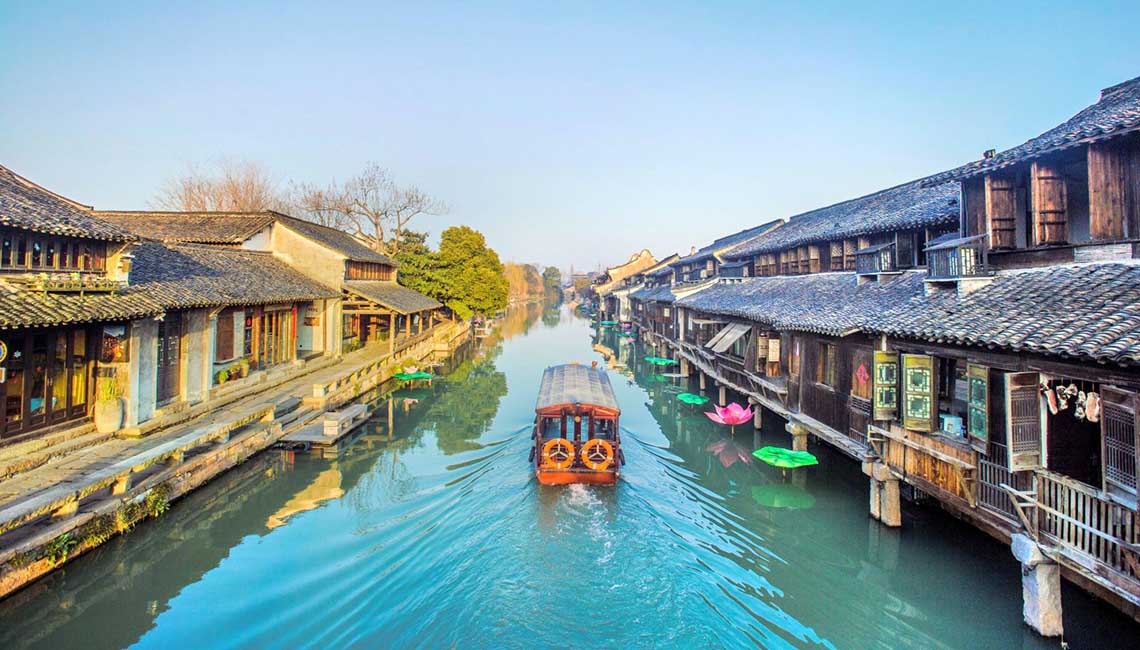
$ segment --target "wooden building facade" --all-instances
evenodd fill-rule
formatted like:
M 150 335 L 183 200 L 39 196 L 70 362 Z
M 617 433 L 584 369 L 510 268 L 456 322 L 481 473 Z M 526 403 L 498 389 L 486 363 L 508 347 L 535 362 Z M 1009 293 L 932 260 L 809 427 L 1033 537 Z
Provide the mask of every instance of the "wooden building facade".
M 684 368 L 785 418 L 794 441 L 812 434 L 864 464 L 872 484 L 872 513 L 891 526 L 902 523 L 878 497 L 906 484 L 908 496 L 929 498 L 998 538 L 1029 537 L 1046 561 L 1058 564 L 1062 575 L 1136 616 L 1140 613 L 1140 533 L 1137 481 L 1140 411 L 1140 176 L 1136 115 L 1140 114 L 1140 79 L 1104 90 L 1099 102 L 1026 144 L 950 171 L 788 219 L 785 225 L 737 245 L 720 256 L 732 272 L 717 275 L 713 284 L 672 302 L 673 330 L 661 324 L 662 312 L 647 307 L 637 312 L 641 326 L 673 350 Z M 641 300 L 648 306 L 658 297 L 646 291 Z

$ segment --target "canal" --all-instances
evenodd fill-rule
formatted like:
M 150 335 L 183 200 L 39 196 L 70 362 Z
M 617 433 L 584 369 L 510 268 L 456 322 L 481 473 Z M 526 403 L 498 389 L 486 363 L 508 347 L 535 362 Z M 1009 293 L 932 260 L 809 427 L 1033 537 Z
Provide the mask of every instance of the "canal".
M 1020 571 L 1008 548 L 930 508 L 906 506 L 902 531 L 885 529 L 867 517 L 868 483 L 856 464 L 819 446 L 820 466 L 791 475 L 746 461 L 757 444 L 789 444 L 774 416 L 759 434 L 744 426 L 734 435 L 676 399 L 678 380 L 641 366 L 638 345 L 608 335 L 601 341 L 631 368 L 610 372 L 621 405 L 627 463 L 618 488 L 539 488 L 526 461 L 533 405 L 542 368 L 553 363 L 600 360 L 589 323 L 565 310 L 534 305 L 514 309 L 490 340 L 461 354 L 433 384 L 368 397 L 376 412 L 349 449 L 331 460 L 276 450 L 260 454 L 177 504 L 164 517 L 143 524 L 0 603 L 0 648 L 483 648 L 1056 648 L 1021 625 Z M 1065 622 L 1070 648 L 1131 648 L 1139 630 L 1131 621 L 1066 584 Z

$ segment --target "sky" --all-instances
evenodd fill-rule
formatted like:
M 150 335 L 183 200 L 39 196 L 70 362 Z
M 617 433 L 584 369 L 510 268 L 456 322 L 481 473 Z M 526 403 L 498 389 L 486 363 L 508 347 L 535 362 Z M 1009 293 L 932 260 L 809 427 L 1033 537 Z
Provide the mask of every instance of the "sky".
M 644 247 L 663 257 L 753 225 L 852 198 L 978 159 L 985 149 L 1011 147 L 1063 121 L 1098 97 L 1099 89 L 1140 75 L 1140 2 L 861 3 L 661 2 L 648 3 L 330 2 L 65 3 L 0 1 L 0 163 L 54 191 L 102 209 L 146 209 L 164 182 L 194 165 L 224 158 L 260 161 L 280 180 L 320 183 L 351 177 L 372 160 L 388 168 L 398 181 L 416 185 L 450 205 L 447 215 L 419 220 L 413 227 L 437 234 L 448 225 L 467 224 L 483 232 L 503 259 L 587 270 L 617 264 Z

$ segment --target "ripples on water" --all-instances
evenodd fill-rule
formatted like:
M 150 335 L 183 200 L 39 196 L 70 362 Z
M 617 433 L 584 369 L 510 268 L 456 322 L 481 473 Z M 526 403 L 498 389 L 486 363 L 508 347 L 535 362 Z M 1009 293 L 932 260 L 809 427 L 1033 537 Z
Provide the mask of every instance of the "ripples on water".
M 485 648 L 1034 648 L 1054 647 L 1021 627 L 1019 572 L 1007 549 L 931 511 L 909 508 L 903 532 L 882 529 L 866 517 L 867 485 L 856 464 L 820 448 L 821 466 L 792 476 L 738 459 L 727 444 L 749 451 L 763 441 L 787 444 L 774 416 L 755 440 L 747 426 L 734 437 L 671 397 L 667 382 L 639 370 L 635 383 L 614 372 L 628 463 L 617 488 L 537 486 L 526 461 L 537 381 L 545 364 L 595 359 L 585 323 L 558 314 L 514 313 L 508 325 L 519 335 L 460 364 L 449 378 L 415 394 L 421 401 L 407 410 L 395 405 L 389 430 L 385 400 L 353 448 L 335 461 L 278 452 L 262 454 L 176 505 L 168 515 L 90 554 L 0 605 L 0 647 L 99 648 L 361 647 Z M 1072 589 L 1066 591 L 1066 622 L 1074 648 L 1118 646 L 1136 627 Z M 643 354 L 620 341 L 609 341 L 628 361 Z

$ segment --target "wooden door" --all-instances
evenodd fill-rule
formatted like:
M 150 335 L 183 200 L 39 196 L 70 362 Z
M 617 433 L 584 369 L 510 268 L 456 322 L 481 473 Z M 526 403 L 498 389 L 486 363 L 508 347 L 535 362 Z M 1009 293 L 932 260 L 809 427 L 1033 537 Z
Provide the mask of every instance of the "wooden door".
M 180 394 L 182 313 L 170 313 L 158 324 L 158 336 L 156 370 L 156 384 L 157 402 L 163 403 L 175 398 Z M 232 315 L 226 314 L 232 324 Z

